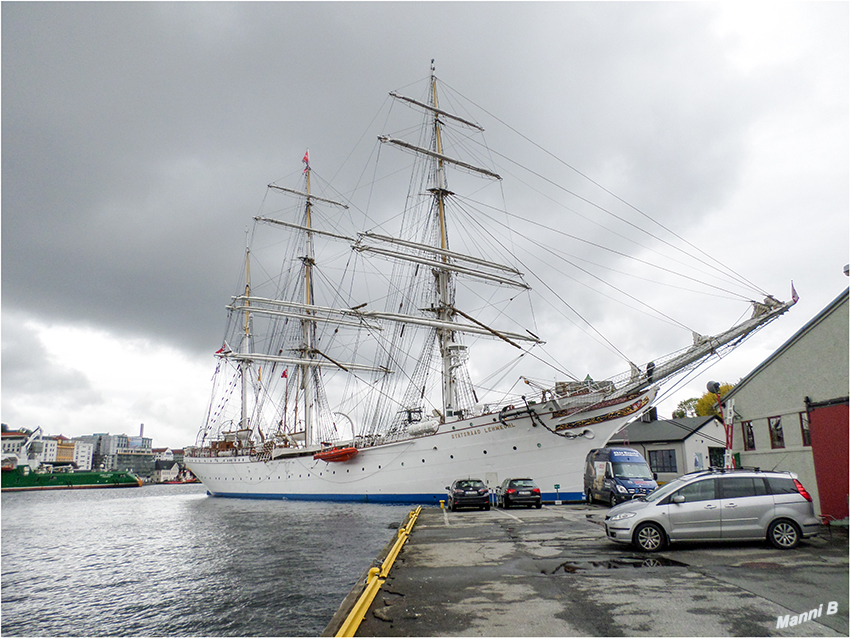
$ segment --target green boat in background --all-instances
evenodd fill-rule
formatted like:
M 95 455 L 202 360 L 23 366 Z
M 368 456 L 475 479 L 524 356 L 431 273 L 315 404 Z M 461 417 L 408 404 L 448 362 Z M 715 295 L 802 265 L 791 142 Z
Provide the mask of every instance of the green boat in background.
M 2 483 L 0 487 L 3 492 L 13 491 L 126 487 L 141 487 L 144 481 L 132 472 L 108 470 L 104 471 L 90 470 L 75 471 L 71 466 L 56 466 L 31 457 L 30 447 L 39 435 L 41 428 L 37 428 L 19 449 L 4 452 L 2 459 Z
M 2 470 L 2 492 L 13 491 L 65 489 L 128 487 L 141 487 L 143 483 L 142 479 L 131 472 L 119 471 L 60 471 L 44 464 L 33 470 L 29 464 L 18 465 L 13 467 L 8 466 L 4 463 Z

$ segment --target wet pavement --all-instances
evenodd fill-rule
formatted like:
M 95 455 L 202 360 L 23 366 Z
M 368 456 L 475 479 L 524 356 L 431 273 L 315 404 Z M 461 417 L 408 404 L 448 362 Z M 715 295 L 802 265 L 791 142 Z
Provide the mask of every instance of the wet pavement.
M 601 523 L 607 510 L 604 506 L 578 504 L 525 509 L 450 512 L 436 508 L 423 509 L 410 538 L 355 635 L 361 636 L 848 636 L 848 545 L 846 528 L 802 542 L 796 550 L 780 551 L 760 542 L 689 544 L 655 554 L 644 554 L 606 540 Z M 820 608 L 819 616 L 790 625 L 799 615 Z M 789 627 L 777 628 L 778 619 L 788 615 Z

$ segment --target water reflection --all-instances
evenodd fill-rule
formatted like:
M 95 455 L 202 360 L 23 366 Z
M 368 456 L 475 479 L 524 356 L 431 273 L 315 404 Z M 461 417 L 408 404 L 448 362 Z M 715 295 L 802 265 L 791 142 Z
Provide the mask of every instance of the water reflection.
M 403 506 L 220 499 L 207 497 L 202 486 L 148 486 L 137 489 L 2 494 L 2 634 L 7 635 L 299 635 L 320 633 L 352 585 L 394 533 L 389 525 L 400 522 L 409 508 Z

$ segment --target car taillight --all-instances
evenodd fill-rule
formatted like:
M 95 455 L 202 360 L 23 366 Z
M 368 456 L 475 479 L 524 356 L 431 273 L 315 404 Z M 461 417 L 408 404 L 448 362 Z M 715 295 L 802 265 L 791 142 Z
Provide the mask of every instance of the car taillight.
M 532 494 L 540 495 L 540 490 L 539 488 L 535 488 L 532 490 Z
M 516 493 L 516 489 L 512 488 L 510 488 L 506 490 L 507 495 L 508 494 L 514 494 Z
M 804 497 L 808 501 L 812 502 L 813 500 L 810 494 L 806 490 L 802 484 L 796 479 L 794 479 L 794 483 L 800 495 Z

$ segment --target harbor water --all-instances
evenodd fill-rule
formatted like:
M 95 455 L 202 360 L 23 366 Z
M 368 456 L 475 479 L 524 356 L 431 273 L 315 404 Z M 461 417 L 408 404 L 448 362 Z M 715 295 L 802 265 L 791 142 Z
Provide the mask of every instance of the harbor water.
M 198 484 L 148 486 L 132 489 L 69 490 L 2 494 L 2 632 L 3 636 L 282 636 L 319 635 L 355 582 L 396 532 L 392 527 L 402 521 L 409 507 L 352 503 L 302 502 L 211 498 Z

